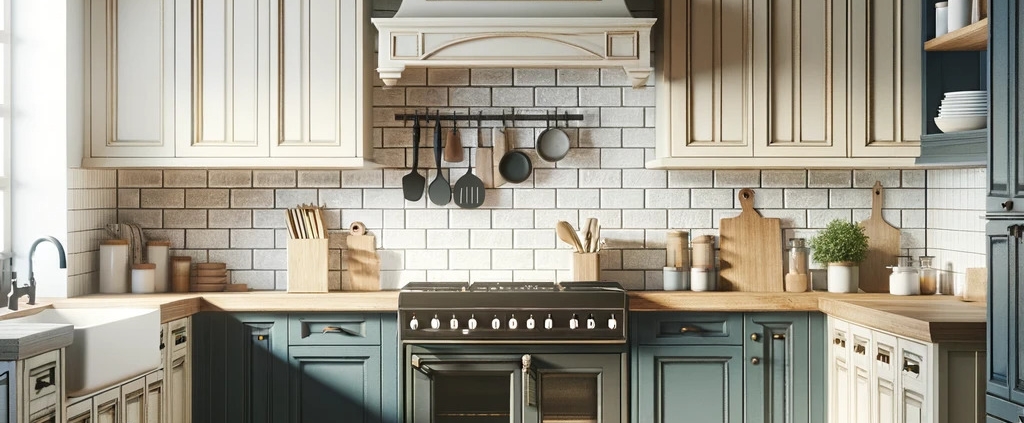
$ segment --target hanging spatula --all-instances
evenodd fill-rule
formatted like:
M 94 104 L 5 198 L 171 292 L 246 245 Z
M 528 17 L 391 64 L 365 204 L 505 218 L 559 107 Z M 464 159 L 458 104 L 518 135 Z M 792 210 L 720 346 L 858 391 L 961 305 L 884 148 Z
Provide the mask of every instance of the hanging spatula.
M 466 157 L 467 165 L 467 173 L 458 179 L 455 185 L 454 190 L 455 203 L 461 208 L 476 208 L 482 205 L 484 201 L 486 191 L 483 183 L 481 179 L 474 175 L 470 161 L 471 154 Z
M 451 186 L 444 176 L 441 167 L 442 146 L 441 143 L 441 127 L 439 117 L 435 120 L 434 141 L 434 152 L 436 168 L 437 173 L 434 179 L 429 186 L 428 193 L 430 201 L 437 205 L 442 206 L 448 204 L 451 200 Z
M 404 176 L 402 182 L 403 190 L 405 199 L 409 201 L 419 201 L 423 195 L 426 182 L 426 178 L 418 172 L 419 153 L 420 127 L 418 116 L 414 116 L 413 135 L 413 162 L 411 172 Z

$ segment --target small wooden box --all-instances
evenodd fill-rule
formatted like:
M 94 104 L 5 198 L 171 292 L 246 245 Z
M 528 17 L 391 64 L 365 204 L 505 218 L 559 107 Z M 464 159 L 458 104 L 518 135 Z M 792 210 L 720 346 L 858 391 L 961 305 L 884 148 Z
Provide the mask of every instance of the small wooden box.
M 288 239 L 287 244 L 287 292 L 314 293 L 328 293 L 328 239 Z
M 573 253 L 573 279 L 576 281 L 600 281 L 600 257 L 599 253 Z

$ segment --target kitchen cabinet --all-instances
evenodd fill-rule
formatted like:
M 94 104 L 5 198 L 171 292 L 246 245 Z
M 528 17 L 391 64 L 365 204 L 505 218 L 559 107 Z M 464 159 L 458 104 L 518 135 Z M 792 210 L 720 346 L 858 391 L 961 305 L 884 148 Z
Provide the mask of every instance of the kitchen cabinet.
M 63 421 L 64 413 L 62 406 L 64 394 L 63 356 L 64 348 L 46 352 L 21 360 L 0 362 L 0 405 L 0 421 L 13 423 L 28 422 L 56 422 Z
M 1024 311 L 1020 305 L 1021 288 L 1024 277 L 1024 250 L 1021 243 L 1024 236 L 1024 221 L 1004 220 L 991 220 L 987 225 L 989 282 L 988 307 L 987 390 L 988 396 L 1008 401 L 1020 405 L 1024 405 L 1024 355 L 1020 346 L 1024 340 L 1020 328 Z
M 940 422 L 981 422 L 985 419 L 984 400 L 981 395 L 985 362 L 983 345 L 979 343 L 925 343 L 829 317 L 828 321 L 829 369 L 828 398 L 830 422 Z
M 195 316 L 197 343 L 195 410 L 197 421 L 238 422 L 306 422 L 346 415 L 346 421 L 382 422 L 395 423 L 399 421 L 398 356 L 396 315 L 390 314 L 341 313 L 216 313 L 204 312 Z
M 164 342 L 169 349 L 164 367 L 165 374 L 164 387 L 167 393 L 167 412 L 166 423 L 190 423 L 192 419 L 192 365 L 190 336 L 191 338 L 191 316 L 168 322 Z
M 149 423 L 164 423 L 166 420 L 166 391 L 164 388 L 164 370 L 158 370 L 145 377 L 146 391 L 145 390 L 144 422 Z
M 89 167 L 363 167 L 371 155 L 373 33 L 369 22 L 370 4 L 368 0 L 337 2 L 294 0 L 281 2 L 179 1 L 122 0 L 117 2 L 95 0 L 90 3 L 90 134 L 82 164 Z
M 121 385 L 120 390 L 120 402 L 123 406 L 123 417 L 121 421 L 125 423 L 142 423 L 147 416 L 147 408 L 146 401 L 148 397 L 146 379 L 143 377 Z
M 819 422 L 824 420 L 825 348 L 825 319 L 820 313 L 747 313 L 744 319 L 744 379 L 745 422 Z
M 97 422 L 120 423 L 162 423 L 166 421 L 164 412 L 165 404 L 167 400 L 163 387 L 163 370 L 159 369 L 147 374 L 91 395 L 84 397 L 73 398 L 66 407 L 65 415 L 68 416 L 68 423 L 88 423 Z
M 91 413 L 97 423 L 122 423 L 122 406 L 120 392 L 120 387 L 118 386 L 99 393 L 91 398 L 92 406 Z
M 784 2 L 690 0 L 661 2 L 663 31 L 659 51 L 661 73 L 657 85 L 657 159 L 648 163 L 648 167 L 773 167 L 910 166 L 919 152 L 921 100 L 920 81 L 920 5 L 909 1 L 875 0 L 853 4 L 807 0 Z
M 715 421 L 726 422 L 822 422 L 825 416 L 824 377 L 824 318 L 816 313 L 634 313 L 632 320 L 634 339 L 632 355 L 632 420 L 639 422 Z
M 1019 47 L 1024 38 L 1024 7 L 1017 2 L 992 1 L 989 21 L 992 38 L 990 45 L 991 62 L 990 117 L 988 159 L 988 191 L 986 210 L 990 212 L 1024 213 L 1024 143 L 1020 103 L 1024 96 L 1018 89 L 1018 80 L 1024 73 L 1024 60 Z

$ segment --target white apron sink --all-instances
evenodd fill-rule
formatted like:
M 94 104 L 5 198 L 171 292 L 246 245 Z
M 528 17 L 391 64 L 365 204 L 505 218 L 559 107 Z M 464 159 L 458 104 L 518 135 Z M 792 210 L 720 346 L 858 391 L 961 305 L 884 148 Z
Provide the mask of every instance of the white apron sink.
M 66 393 L 70 398 L 85 395 L 159 368 L 160 316 L 158 309 L 102 308 L 70 308 L 66 309 L 46 309 L 34 315 L 10 320 L 25 323 L 53 323 L 70 324 L 74 326 L 73 341 L 66 351 Z

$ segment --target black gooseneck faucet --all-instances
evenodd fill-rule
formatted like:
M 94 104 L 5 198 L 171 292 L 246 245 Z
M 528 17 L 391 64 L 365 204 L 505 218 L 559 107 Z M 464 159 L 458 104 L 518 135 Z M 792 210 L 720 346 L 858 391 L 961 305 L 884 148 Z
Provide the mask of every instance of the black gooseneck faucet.
M 35 240 L 31 246 L 29 252 L 29 284 L 24 287 L 17 286 L 16 281 L 12 283 L 12 293 L 9 302 L 9 309 L 14 310 L 18 310 L 18 298 L 27 294 L 29 299 L 28 304 L 35 305 L 36 287 L 36 282 L 34 277 L 33 262 L 34 253 L 38 245 L 44 241 L 52 242 L 58 250 L 59 266 L 62 270 L 67 268 L 65 251 L 61 243 L 55 238 L 51 236 L 46 236 Z

